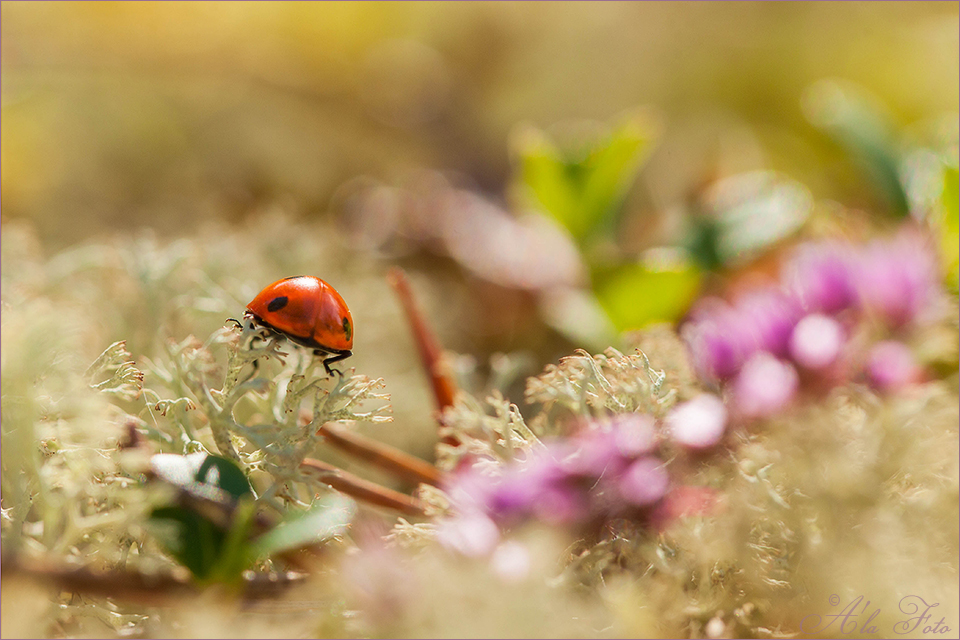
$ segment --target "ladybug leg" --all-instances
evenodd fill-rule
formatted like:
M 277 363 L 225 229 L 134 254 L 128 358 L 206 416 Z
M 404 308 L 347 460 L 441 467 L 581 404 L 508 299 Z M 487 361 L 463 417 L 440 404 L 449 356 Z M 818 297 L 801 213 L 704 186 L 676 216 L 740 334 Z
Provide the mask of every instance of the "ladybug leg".
M 243 324 L 238 320 L 234 318 L 227 318 L 226 322 L 231 322 L 235 323 L 237 328 L 242 328 Z
M 345 351 L 333 355 L 323 360 L 324 367 L 327 373 L 331 376 L 336 372 L 341 378 L 344 376 L 343 372 L 337 369 L 331 369 L 330 364 L 346 359 L 352 355 L 352 351 Z M 322 352 L 318 351 L 314 351 L 314 355 L 322 355 Z

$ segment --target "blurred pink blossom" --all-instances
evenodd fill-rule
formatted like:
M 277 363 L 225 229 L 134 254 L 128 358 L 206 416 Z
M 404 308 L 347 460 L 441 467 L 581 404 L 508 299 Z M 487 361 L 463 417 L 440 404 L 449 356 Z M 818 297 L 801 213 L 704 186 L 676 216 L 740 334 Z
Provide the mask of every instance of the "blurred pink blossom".
M 798 374 L 792 365 L 776 358 L 769 353 L 761 352 L 755 355 L 744 365 L 734 383 L 734 398 L 736 407 L 741 414 L 748 417 L 766 417 L 772 415 L 785 408 L 795 396 L 798 385 Z
M 802 315 L 799 304 L 792 298 L 776 288 L 765 287 L 750 292 L 739 299 L 736 306 L 741 326 L 752 334 L 754 348 L 766 351 L 778 356 L 785 356 L 792 331 L 797 321 Z
M 736 374 L 742 364 L 756 349 L 756 342 L 748 326 L 744 325 L 741 315 L 723 301 L 716 298 L 708 298 L 699 302 L 691 313 L 692 320 L 683 328 L 683 336 L 691 353 L 693 363 L 701 377 L 714 380 L 724 380 Z
M 911 351 L 905 344 L 895 341 L 885 341 L 874 345 L 869 354 L 866 366 L 867 377 L 874 386 L 882 391 L 894 391 L 905 386 L 918 381 L 920 377 L 920 369 Z
M 618 482 L 620 495 L 631 504 L 639 506 L 645 506 L 653 504 L 660 500 L 666 493 L 669 483 L 669 478 L 662 460 L 651 457 L 645 457 L 632 463 L 622 475 Z
M 667 491 L 669 480 L 664 461 L 652 455 L 657 445 L 653 419 L 646 415 L 630 413 L 587 422 L 579 434 L 531 450 L 524 458 L 503 466 L 500 475 L 485 475 L 474 467 L 456 474 L 446 488 L 454 507 L 462 516 L 445 522 L 437 534 L 448 547 L 460 549 L 467 555 L 488 554 L 497 540 L 492 529 L 512 526 L 528 519 L 559 525 L 590 526 L 613 517 L 646 518 L 646 510 L 656 504 Z
M 844 341 L 844 332 L 840 322 L 830 317 L 819 313 L 806 316 L 798 323 L 791 334 L 789 348 L 790 354 L 795 362 L 809 369 L 821 369 L 834 363 L 839 357 Z
M 856 285 L 856 269 L 857 259 L 852 247 L 836 242 L 823 242 L 802 245 L 791 260 L 785 267 L 783 281 L 788 289 L 796 295 L 803 306 L 809 311 L 827 314 L 836 314 L 856 304 L 858 297 Z
M 456 551 L 466 556 L 473 557 L 487 556 L 493 551 L 500 539 L 500 533 L 496 524 L 486 514 L 476 511 L 467 511 L 454 517 L 440 521 L 437 528 L 436 537 L 437 541 L 446 548 Z
M 727 424 L 728 414 L 726 407 L 720 398 L 712 394 L 704 393 L 675 407 L 665 418 L 665 423 L 672 439 L 682 445 L 693 448 L 704 448 L 709 447 L 719 442 L 723 435 Z
M 849 377 L 841 364 L 860 361 L 863 353 L 843 353 L 861 342 L 854 337 L 875 333 L 877 328 L 896 331 L 922 320 L 934 307 L 940 284 L 934 246 L 920 233 L 912 227 L 891 238 L 873 241 L 865 247 L 833 241 L 802 244 L 783 268 L 781 280 L 783 290 L 761 287 L 745 295 L 733 306 L 717 298 L 705 298 L 695 306 L 682 332 L 696 370 L 704 380 L 731 386 L 734 404 L 742 416 L 755 417 L 770 415 L 789 403 L 799 385 L 798 372 L 785 358 L 807 372 L 816 372 L 817 377 L 805 376 L 804 383 L 810 389 L 825 389 Z M 868 358 L 865 374 L 880 389 L 893 389 L 919 376 L 915 363 L 893 347 L 882 347 Z M 864 318 L 878 318 L 884 326 L 864 325 Z
M 919 235 L 912 233 L 903 233 L 891 240 L 873 242 L 864 249 L 859 257 L 858 272 L 858 284 L 863 306 L 868 310 L 876 312 L 891 326 L 896 328 L 919 320 L 931 301 L 938 285 L 938 277 L 934 251 L 923 240 Z

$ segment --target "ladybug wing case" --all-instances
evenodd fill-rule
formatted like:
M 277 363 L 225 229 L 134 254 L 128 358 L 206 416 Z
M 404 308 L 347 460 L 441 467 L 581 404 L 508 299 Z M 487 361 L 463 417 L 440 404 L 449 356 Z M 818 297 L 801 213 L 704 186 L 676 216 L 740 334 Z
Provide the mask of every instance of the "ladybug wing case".
M 298 277 L 281 280 L 265 288 L 247 305 L 247 309 L 251 312 L 264 324 L 288 336 L 306 344 L 313 341 L 314 328 L 320 305 L 320 286 L 314 278 Z
M 345 303 L 338 293 L 327 284 L 322 290 L 313 331 L 314 341 L 326 348 L 340 352 L 352 350 L 353 340 L 353 326 L 351 314 Z
M 262 323 L 286 335 L 294 341 L 306 346 L 325 351 L 337 353 L 350 351 L 353 341 L 353 325 L 349 310 L 342 298 L 330 285 L 320 279 L 310 276 L 298 276 L 281 280 L 265 288 L 247 307 Z

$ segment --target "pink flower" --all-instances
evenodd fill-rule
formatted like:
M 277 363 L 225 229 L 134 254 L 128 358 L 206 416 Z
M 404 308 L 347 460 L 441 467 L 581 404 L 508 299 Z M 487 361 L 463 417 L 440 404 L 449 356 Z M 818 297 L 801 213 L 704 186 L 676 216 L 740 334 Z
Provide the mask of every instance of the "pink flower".
M 661 499 L 669 485 L 664 461 L 650 455 L 657 446 L 653 418 L 639 414 L 621 414 L 607 419 L 590 421 L 579 435 L 554 442 L 528 453 L 527 457 L 502 467 L 500 475 L 485 475 L 474 469 L 463 471 L 452 478 L 446 490 L 459 517 L 444 521 L 437 534 L 445 545 L 467 555 L 487 555 L 499 539 L 492 532 L 533 519 L 552 524 L 579 526 L 592 526 L 612 517 L 646 517 L 646 508 Z
M 653 419 L 649 416 L 637 413 L 619 414 L 607 419 L 590 421 L 586 430 L 569 442 L 573 452 L 563 458 L 563 466 L 566 472 L 596 478 L 608 473 L 613 474 L 618 473 L 628 464 L 630 460 L 652 451 L 657 443 Z
M 656 442 L 654 423 L 650 416 L 637 413 L 629 413 L 615 416 L 612 420 L 614 432 L 613 436 L 619 453 L 624 456 L 634 457 L 651 452 L 655 448 Z
M 932 300 L 938 281 L 934 253 L 918 235 L 904 233 L 890 241 L 877 241 L 870 244 L 862 253 L 858 267 L 858 279 L 863 307 L 878 312 L 891 327 L 899 327 L 917 320 Z
M 783 280 L 798 297 L 805 310 L 835 315 L 857 303 L 856 276 L 856 256 L 853 248 L 839 243 L 825 243 L 812 243 L 801 246 L 793 258 L 785 267 Z
M 755 355 L 745 364 L 734 382 L 734 396 L 736 407 L 746 417 L 766 417 L 774 414 L 786 407 L 794 397 L 798 386 L 798 374 L 791 364 L 780 361 L 769 353 L 761 352 Z
M 620 495 L 631 504 L 638 506 L 647 506 L 657 502 L 665 495 L 669 484 L 669 477 L 666 471 L 663 461 L 652 457 L 645 457 L 633 463 L 620 478 L 618 483 Z
M 749 293 L 738 300 L 736 307 L 741 326 L 752 334 L 753 344 L 756 349 L 767 351 L 778 356 L 786 355 L 789 340 L 794 327 L 801 314 L 799 306 L 793 299 L 777 289 L 767 287 Z
M 821 314 L 812 314 L 803 318 L 795 327 L 790 337 L 789 350 L 793 360 L 802 366 L 811 369 L 821 369 L 830 365 L 838 359 L 844 340 L 843 328 L 837 320 Z
M 711 299 L 704 300 L 691 314 L 691 322 L 685 327 L 683 332 L 695 366 L 702 376 L 716 380 L 724 380 L 734 376 L 744 362 L 756 352 L 762 350 L 781 356 L 786 355 L 789 338 L 795 324 L 801 313 L 798 303 L 789 296 L 774 288 L 765 288 L 745 294 L 733 308 L 722 301 Z
M 674 408 L 665 419 L 665 423 L 673 440 L 685 446 L 698 449 L 709 447 L 719 442 L 723 435 L 727 424 L 728 413 L 721 399 L 712 394 L 704 393 Z
M 692 312 L 683 333 L 695 367 L 701 377 L 730 389 L 734 406 L 744 418 L 770 416 L 785 407 L 795 395 L 799 382 L 797 370 L 781 359 L 788 358 L 805 372 L 803 381 L 808 389 L 821 391 L 849 378 L 844 366 L 863 354 L 851 352 L 858 342 L 847 343 L 850 335 L 861 336 L 861 324 L 872 315 L 893 330 L 922 321 L 936 300 L 940 284 L 934 247 L 917 230 L 908 230 L 890 239 L 874 241 L 863 248 L 838 242 L 809 243 L 800 247 L 783 271 L 781 280 L 788 293 L 765 287 L 745 295 L 734 308 L 719 299 L 705 298 Z M 880 346 L 870 355 L 865 374 L 878 389 L 889 390 L 916 380 L 921 373 L 904 347 Z
M 683 335 L 690 351 L 694 365 L 702 377 L 715 380 L 724 380 L 736 374 L 743 362 L 756 348 L 756 340 L 749 325 L 745 325 L 741 315 L 721 300 L 708 298 L 701 302 L 692 313 L 692 321 L 683 328 Z
M 591 509 L 590 498 L 587 489 L 571 477 L 566 477 L 556 483 L 544 486 L 540 490 L 534 502 L 530 505 L 529 514 L 544 522 L 555 524 L 568 524 L 580 521 L 586 518 Z
M 885 341 L 877 344 L 871 349 L 866 366 L 867 377 L 874 386 L 882 391 L 893 391 L 918 381 L 921 372 L 909 348 L 901 342 L 893 341 Z
M 436 538 L 443 546 L 469 557 L 477 557 L 489 555 L 499 542 L 500 534 L 498 527 L 487 515 L 478 511 L 468 511 L 451 518 L 443 520 L 437 525 Z
M 571 480 L 569 473 L 558 460 L 567 449 L 559 446 L 548 451 L 533 454 L 526 460 L 508 467 L 501 478 L 488 490 L 485 507 L 489 515 L 498 523 L 505 523 L 534 515 L 540 515 L 550 522 L 563 523 L 578 519 L 585 509 L 581 488 Z

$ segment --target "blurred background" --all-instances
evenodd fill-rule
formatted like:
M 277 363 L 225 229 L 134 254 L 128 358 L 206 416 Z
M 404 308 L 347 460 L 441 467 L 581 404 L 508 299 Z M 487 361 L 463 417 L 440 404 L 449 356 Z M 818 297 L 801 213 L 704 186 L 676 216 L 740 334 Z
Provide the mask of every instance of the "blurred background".
M 607 121 L 639 106 L 654 107 L 662 120 L 659 140 L 635 194 L 635 211 L 671 203 L 709 174 L 769 167 L 786 172 L 821 196 L 867 207 L 872 202 L 838 152 L 805 118 L 800 102 L 805 90 L 817 80 L 834 76 L 858 83 L 877 97 L 897 127 L 958 110 L 958 11 L 956 3 L 330 3 L 8 3 L 2 9 L 3 110 L 2 189 L 4 219 L 30 219 L 49 248 L 62 248 L 99 233 L 147 225 L 165 233 L 187 234 L 211 216 L 239 221 L 280 203 L 297 217 L 328 216 L 334 194 L 348 182 L 362 176 L 396 186 L 422 170 L 456 172 L 476 190 L 502 199 L 514 173 L 509 144 L 519 124 L 548 127 L 573 120 Z
M 229 303 L 207 304 L 202 322 L 178 327 L 156 311 L 198 285 L 172 277 L 169 296 L 135 315 L 133 298 L 125 322 L 106 323 L 92 346 L 127 337 L 133 352 L 151 353 L 150 336 L 210 332 L 268 283 L 297 271 L 331 280 L 350 303 L 357 326 L 359 370 L 381 376 L 392 359 L 414 368 L 413 350 L 391 354 L 410 338 L 382 275 L 394 263 L 410 271 L 420 300 L 447 348 L 474 355 L 482 367 L 498 351 L 529 355 L 527 375 L 575 348 L 629 347 L 621 336 L 657 321 L 680 321 L 696 296 L 734 286 L 738 272 L 771 270 L 763 261 L 796 235 L 870 235 L 865 230 L 917 216 L 955 178 L 958 95 L 958 7 L 956 3 L 727 3 L 167 3 L 3 2 L 2 15 L 2 212 L 5 231 L 15 223 L 44 259 L 94 242 L 118 242 L 154 270 L 165 268 L 150 252 L 160 247 L 172 262 L 188 241 L 205 256 L 205 277 L 233 296 Z M 500 360 L 490 367 L 509 379 L 514 364 Z

